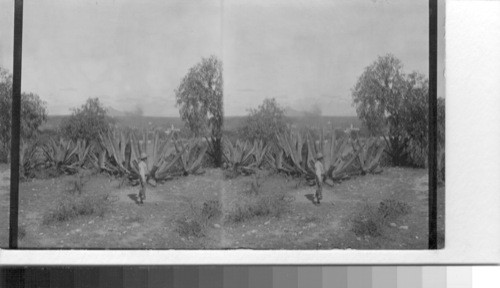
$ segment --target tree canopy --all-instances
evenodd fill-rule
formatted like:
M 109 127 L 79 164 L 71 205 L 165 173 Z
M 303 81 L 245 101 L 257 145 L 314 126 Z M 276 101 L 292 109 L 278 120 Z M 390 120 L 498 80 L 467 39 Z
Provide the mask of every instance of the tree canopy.
M 254 141 L 255 139 L 262 140 L 266 142 L 272 140 L 277 133 L 283 132 L 286 127 L 286 122 L 284 109 L 278 103 L 275 98 L 266 98 L 263 102 L 257 109 L 250 109 L 248 117 L 245 120 L 242 130 L 242 134 L 247 138 Z
M 64 134 L 67 137 L 74 140 L 79 139 L 83 139 L 89 142 L 97 140 L 99 137 L 99 133 L 107 132 L 110 128 L 111 119 L 107 116 L 107 111 L 99 100 L 99 98 L 88 98 L 84 104 L 79 107 L 72 109 L 72 114 L 68 120 L 61 124 L 61 129 Z
M 192 132 L 197 136 L 206 136 L 209 132 L 213 145 L 213 151 L 217 166 L 221 166 L 222 156 L 221 143 L 223 119 L 223 86 L 222 63 L 215 55 L 208 58 L 202 58 L 201 62 L 190 68 L 178 87 L 175 91 L 177 105 L 179 108 L 180 116 Z
M 420 162 L 425 160 L 427 148 L 428 122 L 428 79 L 423 75 L 417 72 L 413 72 L 408 75 L 404 73 L 401 61 L 389 53 L 388 55 L 382 57 L 367 67 L 352 90 L 353 104 L 356 108 L 357 114 L 372 135 L 383 136 L 388 146 L 387 151 L 395 165 L 408 165 L 419 154 Z
M 46 103 L 36 94 L 32 93 L 21 93 L 21 125 L 20 130 L 21 136 L 21 140 L 26 141 L 32 139 L 37 136 L 38 129 L 47 119 Z M 8 154 L 10 150 L 11 128 L 12 106 L 12 75 L 6 70 L 0 67 L 0 148 L 3 154 Z M 5 155 L 1 158 L 5 158 Z

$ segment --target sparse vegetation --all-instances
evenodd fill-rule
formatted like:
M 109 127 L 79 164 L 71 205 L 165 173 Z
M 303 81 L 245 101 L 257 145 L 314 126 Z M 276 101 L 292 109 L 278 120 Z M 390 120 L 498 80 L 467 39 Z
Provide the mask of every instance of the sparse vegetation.
M 190 202 L 189 208 L 184 215 L 176 220 L 176 230 L 178 234 L 182 237 L 192 237 L 199 238 L 205 236 L 209 225 L 220 218 L 223 214 L 222 207 L 221 203 L 217 200 L 209 200 L 205 202 L 200 207 Z
M 411 210 L 410 206 L 406 203 L 391 199 L 387 199 L 380 202 L 378 207 L 373 205 L 367 204 L 362 205 L 360 209 L 352 216 L 351 225 L 351 231 L 355 233 L 358 236 L 366 236 L 377 237 L 382 235 L 386 226 L 388 225 L 388 221 L 393 221 L 401 216 L 409 214 Z
M 398 201 L 391 199 L 387 199 L 380 202 L 378 209 L 378 213 L 386 220 L 392 220 L 396 219 L 400 216 L 406 215 L 410 213 L 411 211 L 411 207 L 406 203 L 399 201 Z
M 222 206 L 219 200 L 210 200 L 208 201 L 203 203 L 201 214 L 202 218 L 207 220 L 204 222 L 214 220 L 220 218 L 223 213 L 222 210 Z
M 352 223 L 351 230 L 358 236 L 366 236 L 377 237 L 382 235 L 385 221 L 383 217 L 378 212 L 377 208 L 371 205 L 365 204 L 352 218 Z
M 187 217 L 183 217 L 180 219 L 176 220 L 176 232 L 182 237 L 192 237 L 199 238 L 205 236 L 204 227 L 197 219 Z
M 290 202 L 287 198 L 285 193 L 277 193 L 275 194 L 267 195 L 259 197 L 242 203 L 238 203 L 226 216 L 226 221 L 234 223 L 237 223 L 246 221 L 256 217 L 260 217 L 264 216 L 269 217 L 279 217 L 288 211 Z
M 63 222 L 68 221 L 84 216 L 95 216 L 102 217 L 110 210 L 110 201 L 108 195 L 99 195 L 85 194 L 80 196 L 70 195 L 62 195 L 62 199 L 49 211 L 44 216 L 43 223 L 47 225 L 56 224 Z

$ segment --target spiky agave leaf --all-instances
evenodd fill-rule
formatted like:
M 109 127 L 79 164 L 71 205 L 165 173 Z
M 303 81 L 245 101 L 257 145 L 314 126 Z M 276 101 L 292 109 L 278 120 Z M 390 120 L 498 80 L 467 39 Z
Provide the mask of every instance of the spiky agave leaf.
M 76 143 L 77 148 L 75 153 L 77 157 L 77 165 L 80 167 L 84 165 L 89 158 L 90 156 L 90 152 L 93 148 L 93 144 L 88 144 L 85 140 L 81 139 L 78 139 Z
M 78 166 L 78 159 L 76 153 L 78 147 L 70 140 L 59 139 L 57 142 L 54 138 L 50 138 L 48 142 L 42 146 L 42 150 L 48 162 L 62 172 L 67 173 L 75 173 Z
M 301 134 L 290 130 L 286 130 L 285 132 L 277 134 L 277 139 L 279 147 L 283 150 L 283 158 L 282 162 L 283 168 L 286 168 L 286 170 L 291 170 L 291 173 L 297 173 L 303 175 L 307 175 L 308 171 L 304 168 L 308 165 L 304 160 L 302 156 L 302 150 L 304 143 Z M 287 163 L 286 158 L 290 161 Z
M 365 143 L 360 143 L 360 141 L 353 141 L 352 145 L 354 150 L 358 150 L 358 160 L 359 164 L 362 174 L 370 173 L 374 172 L 376 168 L 378 168 L 380 163 L 380 159 L 385 148 L 381 140 L 373 137 L 366 139 Z
M 255 161 L 253 165 L 254 167 L 259 168 L 264 164 L 266 157 L 270 147 L 270 145 L 265 145 L 263 141 L 261 140 L 256 140 L 255 139 L 254 144 L 253 154 Z
M 33 142 L 21 141 L 20 150 L 20 164 L 19 166 L 21 170 L 21 176 L 24 176 L 30 173 L 30 171 L 34 169 L 39 163 L 45 159 L 39 159 L 38 155 L 37 155 L 39 143 L 38 141 Z
M 175 145 L 177 152 L 181 154 L 180 160 L 184 174 L 200 174 L 199 171 L 201 167 L 202 161 L 208 149 L 208 145 L 199 139 L 194 138 L 184 143 L 177 141 Z
M 106 133 L 100 133 L 100 141 L 102 146 L 106 151 L 109 158 L 105 161 L 105 165 L 108 170 L 116 172 L 120 174 L 129 174 L 127 159 L 125 151 L 126 151 L 126 145 L 127 145 L 125 136 L 122 132 L 119 134 L 109 131 Z

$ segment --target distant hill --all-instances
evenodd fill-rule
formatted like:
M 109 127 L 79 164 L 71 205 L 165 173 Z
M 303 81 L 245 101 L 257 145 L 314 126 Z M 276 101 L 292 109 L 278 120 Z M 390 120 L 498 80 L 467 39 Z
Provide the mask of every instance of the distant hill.
M 291 113 L 292 116 L 287 116 L 288 121 L 298 127 L 332 127 L 345 129 L 351 126 L 363 129 L 361 121 L 355 116 L 302 116 L 306 114 L 296 110 L 297 113 Z M 141 129 L 159 127 L 170 128 L 172 124 L 175 128 L 181 129 L 185 126 L 183 121 L 178 117 L 139 116 L 116 113 L 112 118 L 120 125 L 133 128 Z M 244 124 L 246 116 L 230 116 L 224 118 L 224 130 L 229 131 L 235 131 Z M 48 117 L 48 121 L 39 129 L 44 130 L 56 130 L 64 120 L 69 118 L 69 115 L 53 115 Z
M 301 111 L 294 109 L 290 107 L 286 107 L 285 110 L 285 115 L 288 117 L 294 118 L 298 117 L 302 117 L 306 115 L 306 112 Z
M 128 127 L 140 129 L 149 128 L 159 127 L 168 128 L 172 125 L 176 128 L 180 129 L 180 128 L 184 127 L 184 124 L 180 117 L 167 117 L 145 116 L 112 116 L 111 118 L 115 120 L 117 124 L 122 125 Z M 48 117 L 47 121 L 39 130 L 54 130 L 58 128 L 62 122 L 69 118 L 69 115 L 53 115 Z M 120 114 L 114 114 L 117 115 L 122 115 Z
M 107 112 L 110 117 L 123 117 L 127 115 L 125 112 L 115 109 L 112 107 L 107 107 Z
M 351 125 L 355 128 L 362 128 L 362 124 L 357 116 L 319 116 L 315 117 L 309 116 L 302 116 L 307 113 L 301 113 L 300 111 L 296 111 L 299 113 L 291 115 L 301 115 L 299 116 L 287 116 L 288 121 L 294 124 L 298 127 L 316 127 L 320 126 L 325 127 L 332 127 L 345 129 L 350 127 Z M 246 116 L 232 116 L 230 117 L 225 117 L 224 122 L 224 130 L 232 131 L 237 129 L 243 125 L 245 120 Z

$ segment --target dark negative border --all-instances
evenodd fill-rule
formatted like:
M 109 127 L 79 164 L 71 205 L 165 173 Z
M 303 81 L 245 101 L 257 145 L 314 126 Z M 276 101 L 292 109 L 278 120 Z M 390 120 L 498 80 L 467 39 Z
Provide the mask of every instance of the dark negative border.
M 428 249 L 434 250 L 438 249 L 437 240 L 437 157 L 436 159 L 437 151 L 437 73 L 438 51 L 438 29 L 437 25 L 438 21 L 438 0 L 429 0 L 429 54 L 429 124 L 429 133 L 428 137 L 429 141 L 428 151 L 429 189 L 429 209 L 428 207 L 429 213 L 428 219 L 429 223 L 429 240 Z
M 15 0 L 14 19 L 14 42 L 12 96 L 12 104 L 11 149 L 11 168 L 10 199 L 9 234 L 9 249 L 18 249 L 18 219 L 19 197 L 19 168 L 20 154 L 19 150 L 20 146 L 20 130 L 21 96 L 21 79 L 22 57 L 23 7 L 23 0 Z
M 14 46 L 12 96 L 11 159 L 10 207 L 9 222 L 9 249 L 18 249 L 18 222 L 19 200 L 19 175 L 20 121 L 22 50 L 23 14 L 23 0 L 15 0 L 14 19 Z M 437 142 L 437 89 L 438 29 L 437 25 L 438 21 L 438 0 L 429 0 L 429 114 L 429 145 L 428 150 L 429 182 L 429 230 L 428 249 L 438 249 L 437 244 L 437 160 L 436 156 Z M 67 248 L 66 250 L 73 250 L 76 248 Z M 106 250 L 104 248 L 96 250 Z

